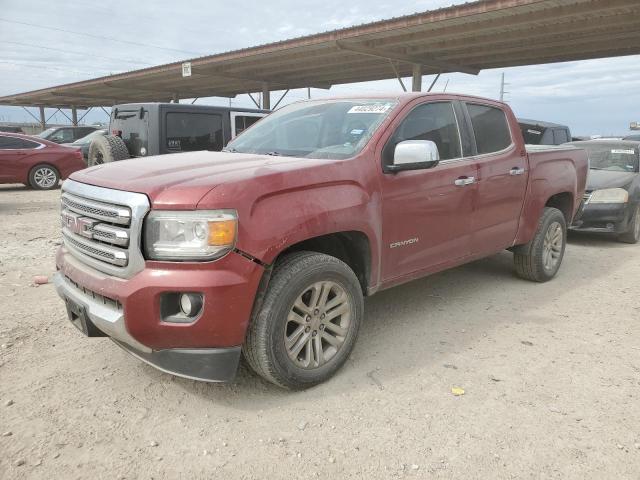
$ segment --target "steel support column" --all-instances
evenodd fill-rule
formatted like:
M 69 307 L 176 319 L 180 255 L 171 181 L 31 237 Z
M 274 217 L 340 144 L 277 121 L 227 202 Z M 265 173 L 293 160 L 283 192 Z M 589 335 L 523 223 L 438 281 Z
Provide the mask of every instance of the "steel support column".
M 43 131 L 44 130 L 46 129 L 46 125 L 45 110 L 44 106 L 40 106 L 39 108 L 40 120 L 40 125 Z
M 414 64 L 412 74 L 412 92 L 420 92 L 422 88 L 422 66 L 419 64 Z
M 268 110 L 272 109 L 271 108 L 271 103 L 269 86 L 268 82 L 263 84 L 262 97 L 263 99 L 262 104 L 262 108 Z
M 72 118 L 72 122 L 73 126 L 77 126 L 78 125 L 78 121 L 77 110 L 75 106 L 72 106 L 71 108 Z

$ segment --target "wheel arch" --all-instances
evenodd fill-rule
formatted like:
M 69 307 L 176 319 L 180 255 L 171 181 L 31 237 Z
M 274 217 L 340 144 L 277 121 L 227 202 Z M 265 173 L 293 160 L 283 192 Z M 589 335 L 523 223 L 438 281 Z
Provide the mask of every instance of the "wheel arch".
M 347 264 L 355 273 L 365 296 L 371 283 L 371 262 L 372 262 L 370 241 L 366 234 L 360 231 L 342 231 L 319 236 L 311 237 L 290 245 L 279 253 L 275 258 L 273 264 L 287 254 L 299 251 L 309 251 L 326 254 L 335 257 Z
M 54 169 L 57 174 L 60 182 L 62 178 L 60 169 L 51 163 L 46 161 L 36 163 L 28 169 L 26 177 L 25 182 L 30 185 L 30 182 L 32 174 L 37 168 L 45 166 Z
M 573 219 L 574 205 L 574 195 L 570 192 L 561 192 L 550 196 L 545 203 L 544 207 L 548 207 L 555 208 L 561 211 L 565 218 L 568 227 L 570 225 Z

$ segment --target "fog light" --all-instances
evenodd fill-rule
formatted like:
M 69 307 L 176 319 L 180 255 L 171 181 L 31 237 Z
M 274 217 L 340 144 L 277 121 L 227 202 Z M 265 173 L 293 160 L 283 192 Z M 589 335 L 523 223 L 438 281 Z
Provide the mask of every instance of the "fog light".
M 202 296 L 198 294 L 189 293 L 185 293 L 180 295 L 179 303 L 182 313 L 188 317 L 194 317 L 199 314 L 202 307 Z

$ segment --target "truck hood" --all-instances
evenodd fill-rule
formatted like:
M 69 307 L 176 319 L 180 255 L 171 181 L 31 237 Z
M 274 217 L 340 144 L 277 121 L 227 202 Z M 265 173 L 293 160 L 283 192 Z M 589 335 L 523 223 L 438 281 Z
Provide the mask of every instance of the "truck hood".
M 328 162 L 324 160 L 237 153 L 201 151 L 131 159 L 96 166 L 72 174 L 70 178 L 75 181 L 107 188 L 146 194 L 155 208 L 182 209 L 193 209 L 206 194 L 222 183 L 258 177 L 275 173 L 298 170 Z
M 587 184 L 587 190 L 591 191 L 600 189 L 613 188 L 621 188 L 628 189 L 634 180 L 639 174 L 632 172 L 622 172 L 590 169 Z

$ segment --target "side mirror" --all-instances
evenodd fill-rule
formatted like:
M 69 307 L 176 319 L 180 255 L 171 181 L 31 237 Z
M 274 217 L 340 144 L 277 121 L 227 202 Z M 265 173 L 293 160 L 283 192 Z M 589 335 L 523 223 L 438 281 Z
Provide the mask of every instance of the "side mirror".
M 425 140 L 409 140 L 400 142 L 396 145 L 394 153 L 393 164 L 386 166 L 386 171 L 395 173 L 399 171 L 408 170 L 427 169 L 435 167 L 439 162 L 440 158 L 437 146 L 433 141 Z

